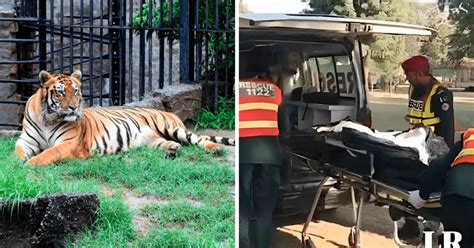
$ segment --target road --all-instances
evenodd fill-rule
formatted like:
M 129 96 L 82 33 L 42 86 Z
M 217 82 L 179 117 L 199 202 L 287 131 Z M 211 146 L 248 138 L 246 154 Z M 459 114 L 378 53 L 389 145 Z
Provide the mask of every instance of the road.
M 352 206 L 344 206 L 337 209 L 322 213 L 318 218 L 318 222 L 312 222 L 309 228 L 308 233 L 310 237 L 318 247 L 328 248 L 337 247 L 348 247 L 348 236 L 353 223 Z M 361 243 L 362 247 L 366 247 L 370 248 L 374 247 L 395 248 L 399 247 L 393 240 L 393 225 L 388 214 L 388 208 L 384 207 L 377 207 L 372 204 L 368 204 L 363 207 L 362 222 Z M 301 247 L 300 233 L 304 225 L 292 225 L 279 228 L 273 241 L 273 247 L 279 248 L 294 247 Z
M 393 129 L 396 130 L 403 130 L 408 127 L 404 117 L 406 115 L 407 101 L 408 100 L 395 98 L 377 98 L 369 97 L 369 106 L 372 112 L 373 127 L 381 131 Z M 454 105 L 455 118 L 459 126 L 459 130 L 464 130 L 468 127 L 474 127 L 474 108 L 472 103 L 459 102 L 455 102 Z

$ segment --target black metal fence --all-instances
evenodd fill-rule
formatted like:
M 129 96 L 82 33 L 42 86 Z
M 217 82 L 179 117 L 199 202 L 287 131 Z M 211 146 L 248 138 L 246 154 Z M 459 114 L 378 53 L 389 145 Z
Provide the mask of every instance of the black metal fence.
M 15 84 L 15 92 L 7 99 L 0 99 L 0 109 L 3 104 L 24 104 L 28 97 L 40 86 L 37 77 L 40 70 L 47 70 L 53 73 L 71 73 L 78 68 L 83 72 L 82 87 L 83 95 L 89 106 L 121 105 L 125 103 L 139 100 L 149 93 L 175 84 L 184 83 L 201 84 L 203 89 L 203 106 L 213 110 L 217 108 L 218 97 L 231 98 L 234 94 L 234 14 L 235 4 L 233 0 L 192 0 L 188 1 L 168 0 L 147 1 L 89 0 L 16 0 L 16 18 L 0 18 L 0 22 L 14 22 L 19 27 L 15 37 L 5 41 L 16 44 L 16 61 L 0 61 L 0 65 L 12 65 L 17 73 L 6 79 L 1 79 L 0 83 Z M 19 127 L 20 123 L 6 123 L 0 119 L 0 126 L 10 126 Z

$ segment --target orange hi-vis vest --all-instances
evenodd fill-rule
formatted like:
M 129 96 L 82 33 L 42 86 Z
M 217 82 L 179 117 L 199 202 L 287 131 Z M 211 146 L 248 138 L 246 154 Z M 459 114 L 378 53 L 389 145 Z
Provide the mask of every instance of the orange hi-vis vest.
M 451 165 L 453 167 L 463 163 L 473 163 L 474 165 L 474 128 L 469 128 L 463 135 L 463 148 L 454 161 Z
M 280 88 L 269 79 L 248 78 L 246 79 L 240 79 L 239 84 L 239 137 L 277 136 L 279 135 L 278 126 L 278 108 L 282 100 L 281 92 Z
M 406 118 L 411 128 L 423 123 L 423 126 L 429 126 L 434 128 L 435 125 L 440 123 L 440 118 L 435 116 L 435 113 L 431 111 L 431 101 L 432 97 L 436 92 L 436 91 L 440 84 L 434 84 L 425 102 L 421 100 L 415 100 L 411 99 L 409 100 L 408 111 Z

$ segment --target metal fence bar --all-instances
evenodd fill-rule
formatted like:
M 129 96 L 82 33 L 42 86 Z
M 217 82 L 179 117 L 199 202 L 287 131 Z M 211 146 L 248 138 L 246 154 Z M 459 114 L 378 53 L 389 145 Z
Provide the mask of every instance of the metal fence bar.
M 228 93 L 228 86 L 227 88 L 229 77 L 229 67 L 228 69 L 229 61 L 229 35 L 226 31 L 224 34 L 225 40 L 225 61 L 224 59 L 225 67 L 225 81 L 224 95 L 225 99 L 228 99 L 229 98 Z M 230 0 L 226 0 L 226 25 L 225 23 L 226 30 L 229 30 L 230 26 Z
M 173 38 L 174 30 L 170 31 L 169 30 L 168 43 L 168 82 L 170 86 L 172 83 L 172 65 L 173 45 Z M 174 28 L 173 25 L 173 0 L 169 0 L 169 8 L 168 14 L 169 26 L 172 30 Z
M 50 56 L 51 64 L 50 69 L 51 67 L 51 72 L 55 72 L 52 70 L 55 66 L 54 55 L 54 45 L 55 47 L 54 33 L 51 32 L 49 35 L 50 35 Z M 52 30 L 53 30 L 54 26 L 54 17 L 53 12 L 54 14 L 54 8 L 55 4 L 53 3 L 56 1 L 52 0 L 51 0 L 50 5 L 50 18 L 49 29 Z
M 120 92 L 119 90 L 120 103 L 118 104 L 122 105 L 125 104 L 125 79 L 126 71 L 125 73 L 126 46 L 125 29 L 120 29 L 118 30 L 119 34 L 119 47 L 120 51 L 119 53 L 120 57 L 119 61 L 120 67 L 120 74 L 119 72 L 120 80 Z M 120 26 L 126 26 L 126 2 L 124 1 L 120 1 L 121 3 L 119 6 L 120 19 L 119 22 Z
M 84 31 L 82 26 L 84 22 L 84 0 L 80 0 L 80 22 L 81 26 L 79 30 L 80 34 L 80 38 L 81 42 L 83 42 L 84 40 Z M 80 48 L 80 71 L 83 72 L 83 58 L 84 48 L 83 44 L 81 43 Z M 71 17 L 74 18 L 74 17 L 75 16 Z M 91 104 L 90 106 L 92 106 Z
M 60 60 L 61 72 L 65 71 L 64 70 L 64 49 L 60 49 Z M 60 24 L 60 30 L 61 34 L 64 33 L 64 12 L 61 11 Z M 60 35 L 60 44 L 61 48 L 64 47 L 64 35 Z M 60 7 L 62 11 L 64 8 L 64 0 L 60 0 Z
M 196 66 L 196 79 L 197 83 L 201 84 L 200 79 L 201 81 L 201 73 L 202 53 L 202 32 L 198 30 L 200 30 L 199 13 L 199 5 L 200 7 L 199 1 L 201 0 L 196 0 L 196 6 L 195 4 L 196 10 L 195 21 L 196 25 L 195 26 L 197 39 L 196 48 L 196 57 L 197 61 Z
M 100 75 L 99 82 L 100 80 L 99 91 L 99 106 L 102 106 L 103 104 L 103 85 L 104 81 L 103 77 L 104 73 L 103 62 L 103 39 L 100 39 L 99 45 L 100 53 Z M 100 0 L 100 26 L 103 26 L 104 12 L 104 8 L 103 10 L 104 5 L 104 1 L 102 0 Z M 103 37 L 103 28 L 100 28 L 99 31 L 100 36 Z
M 180 42 L 180 83 L 188 83 L 190 79 L 189 77 L 190 59 L 189 60 L 190 52 L 190 43 L 185 41 L 189 41 L 190 25 L 190 21 L 192 18 L 189 14 L 194 11 L 190 11 L 190 2 L 194 1 L 180 1 L 180 40 L 183 42 Z
M 207 105 L 208 98 L 207 93 L 208 93 L 209 75 L 209 70 L 208 72 L 209 66 L 209 33 L 205 33 L 205 86 L 204 101 L 205 105 Z M 209 28 L 209 14 L 208 16 L 209 8 L 209 4 L 208 0 L 206 0 L 205 23 L 205 29 L 208 30 Z
M 72 44 L 74 44 L 74 41 L 73 36 L 74 30 L 70 24 L 69 30 L 70 34 L 70 55 L 69 53 L 70 59 L 69 63 L 70 65 L 70 73 L 72 73 L 74 69 L 73 68 L 73 53 L 74 53 Z M 73 22 L 73 2 L 74 1 L 70 0 L 70 22 L 68 23 L 72 24 Z
M 41 0 L 39 1 L 38 16 L 40 21 L 39 24 L 39 62 L 39 69 L 42 70 L 46 70 L 46 44 L 47 46 L 46 39 L 46 22 L 45 24 L 46 16 L 46 0 Z
M 129 88 L 128 89 L 128 101 L 131 102 L 133 101 L 133 92 L 132 94 L 133 86 L 133 29 L 129 29 L 129 44 L 128 48 L 129 50 L 129 54 L 128 59 L 129 57 L 128 63 L 129 67 L 128 68 L 128 76 L 129 74 L 128 84 Z M 134 1 L 130 1 L 129 12 L 129 23 L 132 24 L 133 22 L 133 5 Z
M 193 11 L 197 5 L 195 0 L 191 0 L 190 2 L 189 0 L 188 13 L 188 24 L 187 28 L 189 31 L 187 46 L 188 56 L 187 66 L 188 70 L 188 83 L 192 81 L 194 81 L 195 77 L 194 76 L 194 71 L 193 69 L 195 65 L 195 47 L 194 49 L 196 38 L 195 23 L 195 18 L 199 16 L 199 14 Z M 183 40 L 179 42 L 186 42 L 186 40 Z
M 158 34 L 159 36 L 159 89 L 162 89 L 164 86 L 164 39 L 163 24 L 164 24 L 163 17 L 163 7 L 164 3 L 163 0 L 160 0 L 160 18 L 159 22 L 160 22 Z
M 93 55 L 93 42 L 92 38 L 93 30 L 92 26 L 93 24 L 93 0 L 89 0 L 89 10 L 90 14 L 89 16 L 90 20 L 89 25 L 90 23 L 89 34 L 89 84 L 89 106 L 92 106 L 93 104 L 94 93 L 93 88 L 94 87 L 93 82 L 93 76 L 94 78 L 93 71 L 93 60 L 94 62 Z
M 215 0 L 215 18 L 214 22 L 215 28 L 216 33 L 210 35 L 215 35 L 214 40 L 214 89 L 213 106 L 213 110 L 217 111 L 218 107 L 218 95 L 219 81 L 218 74 L 219 76 L 218 64 L 220 60 L 219 57 L 219 4 L 219 0 Z
M 121 45 L 122 41 L 122 31 L 114 28 L 110 28 L 109 31 L 111 38 L 112 43 L 111 46 L 111 53 L 109 56 L 109 61 L 111 65 L 110 77 L 111 83 L 110 81 L 111 89 L 110 93 L 112 100 L 112 105 L 120 105 L 124 102 L 122 98 L 123 96 L 122 87 L 121 83 L 123 82 L 122 77 L 122 56 L 123 54 Z M 118 25 L 122 23 L 121 1 L 113 0 L 111 2 L 109 13 L 111 16 L 111 20 L 113 26 Z
M 139 89 L 139 93 L 138 95 L 139 99 L 144 96 L 145 73 L 145 67 L 144 63 L 145 55 L 145 30 L 140 28 L 139 33 L 139 83 L 138 85 Z M 144 11 L 143 6 L 145 2 L 145 0 L 141 0 L 141 4 L 139 8 L 139 11 Z
M 153 36 L 152 32 L 153 24 L 153 12 L 154 14 L 153 7 L 154 1 L 149 0 L 148 11 L 148 32 L 147 38 L 148 40 L 148 84 L 147 91 L 153 90 L 152 89 L 152 76 L 153 72 L 152 61 L 152 42 Z

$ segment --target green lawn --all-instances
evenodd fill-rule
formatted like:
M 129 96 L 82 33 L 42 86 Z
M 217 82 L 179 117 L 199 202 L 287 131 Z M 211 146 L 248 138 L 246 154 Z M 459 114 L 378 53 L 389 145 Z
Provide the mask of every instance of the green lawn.
M 94 192 L 99 195 L 100 207 L 98 218 L 92 230 L 85 230 L 83 235 L 70 242 L 68 246 L 92 247 L 234 247 L 234 200 L 231 190 L 234 183 L 233 167 L 218 160 L 213 155 L 207 154 L 200 149 L 192 146 L 183 148 L 174 160 L 167 159 L 161 150 L 142 148 L 123 153 L 101 157 L 93 157 L 85 161 L 73 160 L 43 168 L 34 168 L 16 159 L 13 154 L 15 140 L 0 139 L 0 199 L 18 200 L 23 199 L 32 199 L 40 195 L 58 192 Z M 139 209 L 130 209 L 126 203 L 128 195 L 156 199 Z M 148 220 L 148 230 L 143 234 L 135 230 L 132 219 L 138 216 Z

